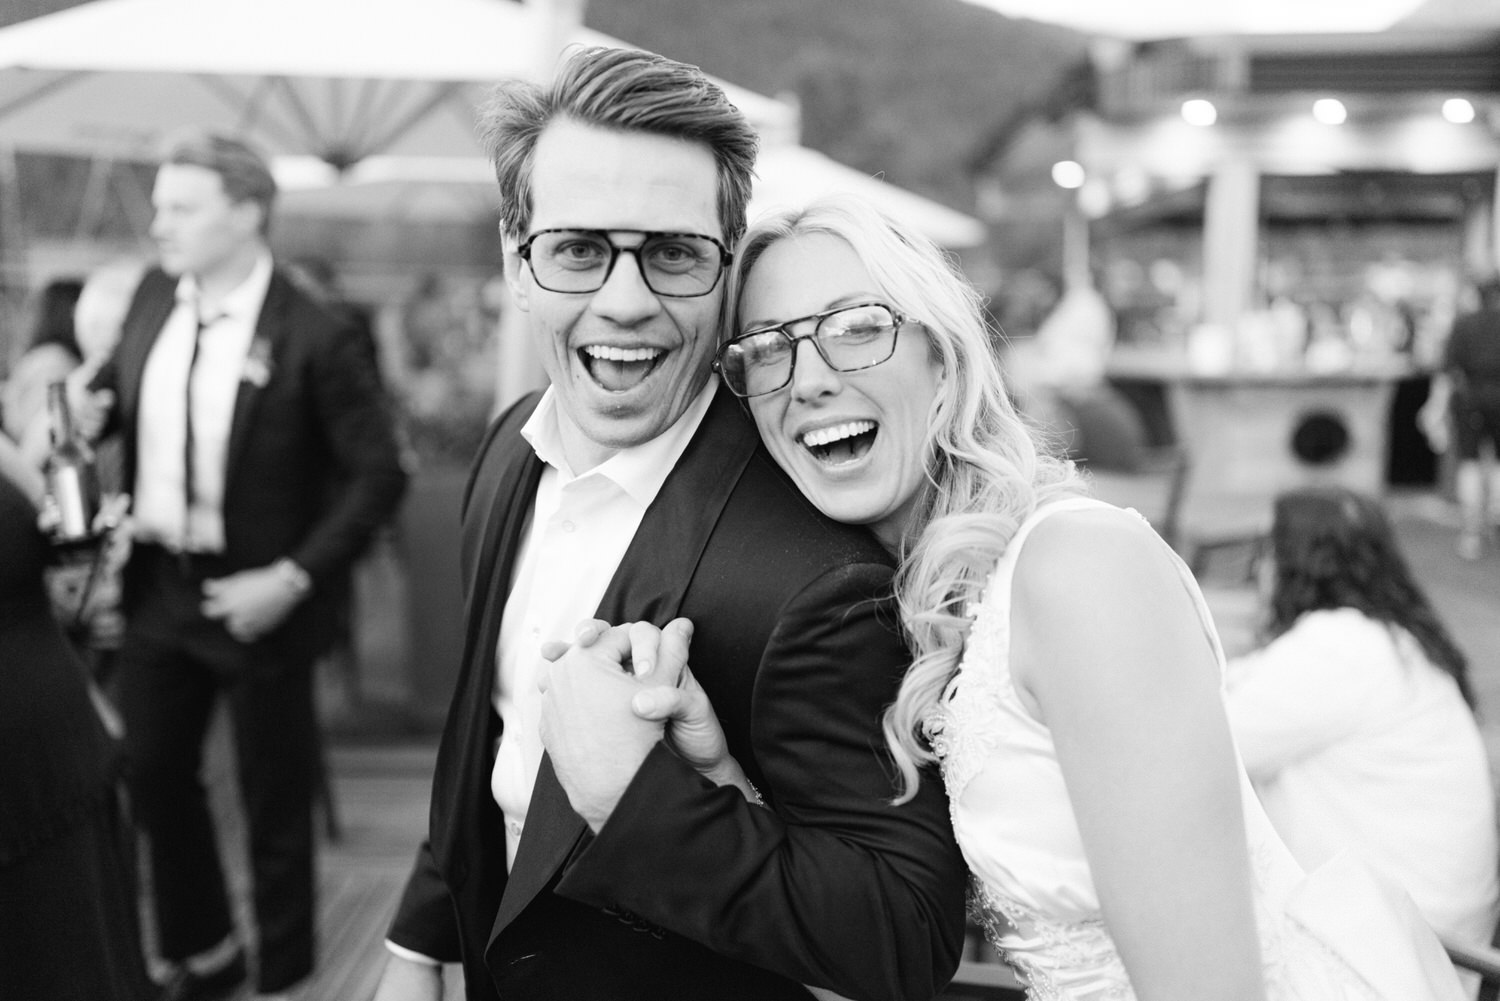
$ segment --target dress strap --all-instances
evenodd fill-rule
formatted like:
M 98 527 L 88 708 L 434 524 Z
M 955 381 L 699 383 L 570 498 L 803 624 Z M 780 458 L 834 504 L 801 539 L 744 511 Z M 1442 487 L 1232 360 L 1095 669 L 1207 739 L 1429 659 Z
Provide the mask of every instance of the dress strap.
M 1008 614 L 1011 583 L 1023 544 L 1035 528 L 1049 516 L 1064 511 L 1092 509 L 1120 510 L 1113 505 L 1095 498 L 1083 496 L 1070 496 L 1039 505 L 1022 522 L 1007 544 L 996 565 L 986 589 L 984 604 L 996 604 Z
M 1048 517 L 1059 512 L 1089 509 L 1127 511 L 1144 521 L 1144 517 L 1131 509 L 1123 509 L 1094 497 L 1073 496 L 1047 502 L 1037 507 L 1019 526 L 1000 558 L 986 590 L 984 604 L 996 606 L 1008 620 L 1013 575 L 1024 542 L 1038 525 Z M 1225 667 L 1225 655 L 1207 603 L 1191 571 L 1179 556 L 1162 540 L 1160 544 L 1166 549 L 1180 580 L 1192 601 L 1222 674 Z

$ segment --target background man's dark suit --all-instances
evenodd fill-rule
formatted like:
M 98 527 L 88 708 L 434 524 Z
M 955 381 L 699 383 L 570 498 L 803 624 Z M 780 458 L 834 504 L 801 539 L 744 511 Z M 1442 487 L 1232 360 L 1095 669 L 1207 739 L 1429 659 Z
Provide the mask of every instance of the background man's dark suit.
M 158 916 L 164 938 L 177 937 L 189 953 L 213 945 L 232 929 L 207 812 L 190 774 L 200 759 L 205 711 L 217 686 L 248 677 L 256 682 L 227 687 L 251 838 L 256 916 L 261 930 L 262 986 L 293 983 L 311 969 L 313 938 L 311 788 L 317 726 L 311 695 L 311 665 L 327 641 L 331 619 L 318 583 L 342 575 L 399 502 L 406 481 L 392 433 L 391 416 L 367 349 L 350 327 L 274 271 L 254 331 L 251 353 L 262 352 L 269 364 L 238 384 L 228 447 L 223 507 L 225 549 L 221 554 L 183 559 L 154 546 L 138 546 L 125 570 L 123 601 L 128 623 L 121 663 L 122 706 L 131 729 L 126 741 L 138 773 L 178 772 L 170 781 L 136 789 L 142 815 L 150 815 L 156 887 L 175 903 Z M 288 556 L 312 577 L 313 591 L 279 626 L 252 643 L 241 643 L 198 611 L 200 581 L 270 564 Z M 143 281 L 130 307 L 116 353 L 93 384 L 117 394 L 111 421 L 124 434 L 125 484 L 134 483 L 141 384 L 147 357 L 174 307 L 177 279 L 153 270 Z M 139 679 L 164 677 L 158 670 L 132 673 L 132 663 L 170 661 L 189 687 Z
M 966 872 L 954 844 L 940 782 L 929 777 L 914 804 L 892 808 L 892 773 L 882 770 L 880 717 L 909 661 L 889 602 L 891 559 L 866 532 L 822 519 L 775 467 L 733 398 L 722 390 L 644 519 L 598 611 L 608 621 L 694 619 L 691 667 L 720 713 L 732 751 L 775 813 L 748 808 L 734 788 L 715 791 L 663 744 L 653 750 L 598 837 L 590 836 L 544 760 L 513 869 L 507 880 L 502 818 L 490 794 L 490 770 L 500 725 L 491 703 L 499 622 L 542 464 L 517 432 L 536 404 L 526 400 L 499 421 L 479 454 L 465 503 L 464 547 L 468 624 L 463 668 L 437 762 L 430 833 L 392 928 L 391 941 L 429 956 L 463 962 L 469 999 L 807 998 L 799 983 L 824 984 L 859 998 L 926 998 L 937 992 L 958 965 Z

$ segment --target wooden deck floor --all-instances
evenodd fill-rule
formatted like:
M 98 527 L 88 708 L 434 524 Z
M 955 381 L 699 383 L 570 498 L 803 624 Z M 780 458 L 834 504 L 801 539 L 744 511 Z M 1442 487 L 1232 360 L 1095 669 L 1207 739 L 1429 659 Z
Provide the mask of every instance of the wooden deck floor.
M 418 844 L 425 835 L 435 740 L 425 743 L 335 745 L 329 752 L 332 791 L 341 831 L 337 841 L 323 835 L 319 857 L 318 966 L 313 976 L 298 987 L 298 1001 L 367 1001 L 373 994 L 385 959 L 384 936 Z M 231 754 L 221 722 L 211 735 L 206 771 L 226 852 L 224 860 L 234 894 L 240 903 L 238 919 L 241 930 L 253 927 L 248 910 L 248 880 L 243 848 L 243 828 L 234 798 Z M 448 994 L 453 998 L 461 997 L 461 981 L 454 975 Z M 252 995 L 248 985 L 230 1001 L 249 1001 Z

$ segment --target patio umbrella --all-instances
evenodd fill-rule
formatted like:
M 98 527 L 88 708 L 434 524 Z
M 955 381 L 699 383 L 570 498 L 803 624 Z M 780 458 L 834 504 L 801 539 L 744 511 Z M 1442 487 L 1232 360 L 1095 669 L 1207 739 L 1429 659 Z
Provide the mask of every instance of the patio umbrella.
M 509 78 L 545 79 L 567 44 L 630 46 L 569 21 L 568 4 L 475 0 L 98 0 L 0 29 L 0 142 L 19 149 L 148 158 L 164 136 L 183 126 L 210 126 L 243 136 L 268 154 L 310 154 L 342 170 L 374 154 L 468 157 L 478 152 L 473 115 L 493 84 Z M 781 135 L 797 127 L 794 107 L 728 84 L 721 85 L 764 134 Z
M 953 249 L 973 247 L 983 243 L 987 235 L 986 226 L 979 220 L 919 194 L 848 166 L 818 151 L 795 144 L 767 144 L 757 162 L 757 179 L 751 206 L 751 218 L 758 212 L 774 208 L 799 206 L 824 193 L 851 193 L 861 195 L 897 220 L 913 227 L 942 247 Z
M 466 222 L 498 218 L 498 190 L 491 165 L 482 157 L 451 158 L 375 156 L 340 174 L 312 157 L 281 157 L 272 162 L 281 190 L 278 212 L 284 215 L 396 222 Z M 800 206 L 823 193 L 850 192 L 861 194 L 895 218 L 917 229 L 942 247 L 956 249 L 980 245 L 987 235 L 984 224 L 971 216 L 853 168 L 809 148 L 793 144 L 766 144 L 757 162 L 757 176 L 749 209 L 751 217 L 771 208 Z

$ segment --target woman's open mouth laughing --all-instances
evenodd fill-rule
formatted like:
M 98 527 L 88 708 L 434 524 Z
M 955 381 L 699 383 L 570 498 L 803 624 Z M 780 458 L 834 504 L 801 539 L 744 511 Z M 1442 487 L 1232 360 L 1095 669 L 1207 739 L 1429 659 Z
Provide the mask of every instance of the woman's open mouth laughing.
M 849 421 L 808 431 L 800 436 L 801 443 L 820 463 L 836 466 L 856 461 L 864 456 L 872 447 L 878 432 L 878 426 L 875 421 L 861 419 Z

